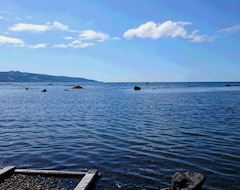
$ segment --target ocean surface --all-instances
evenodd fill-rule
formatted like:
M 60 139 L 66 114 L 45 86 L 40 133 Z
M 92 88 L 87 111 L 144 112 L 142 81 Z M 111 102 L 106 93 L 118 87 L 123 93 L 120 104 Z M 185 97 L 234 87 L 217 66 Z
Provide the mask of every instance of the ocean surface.
M 91 168 L 97 168 L 103 175 L 97 181 L 93 190 L 110 190 L 121 189 L 154 190 L 169 186 L 171 182 L 171 176 L 177 171 L 194 171 L 202 173 L 206 178 L 203 189 L 207 190 L 228 189 L 234 190 L 240 188 L 240 89 L 239 83 L 229 83 L 233 86 L 226 86 L 227 83 L 97 83 L 82 83 L 83 89 L 72 89 L 72 83 L 0 83 L 0 167 L 14 165 L 20 168 L 52 169 L 63 170 L 85 171 Z M 138 85 L 142 88 L 139 92 L 133 90 L 134 85 Z M 48 89 L 44 94 L 41 89 Z

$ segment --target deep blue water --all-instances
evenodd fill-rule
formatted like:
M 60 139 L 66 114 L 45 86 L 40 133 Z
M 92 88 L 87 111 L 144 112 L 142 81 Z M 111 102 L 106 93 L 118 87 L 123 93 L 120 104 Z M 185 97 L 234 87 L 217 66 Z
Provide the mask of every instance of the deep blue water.
M 225 87 L 225 83 L 152 83 L 148 84 L 138 83 L 143 88 L 139 91 L 133 91 L 134 83 L 90 83 L 80 84 L 85 89 L 79 90 L 74 90 L 66 83 L 54 83 L 50 85 L 42 83 L 0 83 L 0 167 L 14 165 L 20 168 L 37 168 L 81 171 L 96 168 L 100 170 L 102 176 L 95 185 L 95 190 L 112 189 L 159 189 L 170 185 L 172 174 L 177 171 L 194 171 L 202 173 L 207 178 L 204 184 L 204 189 L 214 190 L 219 189 L 239 189 L 240 167 L 240 86 Z M 40 92 L 44 88 L 48 89 L 46 93 Z M 30 90 L 25 90 L 26 86 Z

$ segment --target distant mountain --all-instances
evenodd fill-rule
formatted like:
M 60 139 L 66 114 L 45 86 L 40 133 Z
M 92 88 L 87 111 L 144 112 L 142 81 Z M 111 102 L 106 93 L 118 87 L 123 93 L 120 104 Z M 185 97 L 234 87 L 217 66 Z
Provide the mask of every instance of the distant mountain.
M 98 82 L 96 81 L 83 78 L 70 77 L 62 76 L 54 76 L 42 74 L 38 74 L 28 73 L 16 71 L 11 71 L 7 72 L 0 72 L 0 82 Z

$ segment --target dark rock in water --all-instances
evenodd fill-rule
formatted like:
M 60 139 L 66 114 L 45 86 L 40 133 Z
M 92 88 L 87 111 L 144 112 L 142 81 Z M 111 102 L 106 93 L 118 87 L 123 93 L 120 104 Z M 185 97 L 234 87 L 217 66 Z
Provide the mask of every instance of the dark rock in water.
M 73 87 L 71 88 L 73 89 L 83 89 L 83 87 L 78 85 Z
M 45 89 L 43 89 L 42 92 L 47 92 L 47 90 Z
M 172 177 L 172 185 L 171 189 L 174 190 L 198 190 L 202 189 L 202 186 L 205 180 L 205 178 L 202 174 L 195 172 L 176 172 Z
M 136 86 L 135 85 L 134 90 L 140 90 L 142 89 L 138 86 Z
M 206 178 L 201 174 L 196 172 L 177 172 L 172 176 L 171 183 L 172 183 L 171 187 L 162 188 L 161 190 L 201 190 L 202 188 L 202 186 Z
M 24 88 L 27 90 L 29 90 L 29 88 Z
M 224 86 L 229 87 L 236 86 L 240 86 L 240 84 L 227 84 Z

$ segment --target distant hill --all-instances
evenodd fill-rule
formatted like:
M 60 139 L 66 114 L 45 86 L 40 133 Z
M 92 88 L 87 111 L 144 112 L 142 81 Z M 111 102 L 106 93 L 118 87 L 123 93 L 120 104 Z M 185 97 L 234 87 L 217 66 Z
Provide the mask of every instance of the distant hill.
M 62 76 L 54 76 L 42 74 L 38 74 L 28 73 L 16 71 L 11 71 L 7 72 L 0 72 L 0 82 L 98 82 L 96 81 L 83 78 L 70 77 Z

